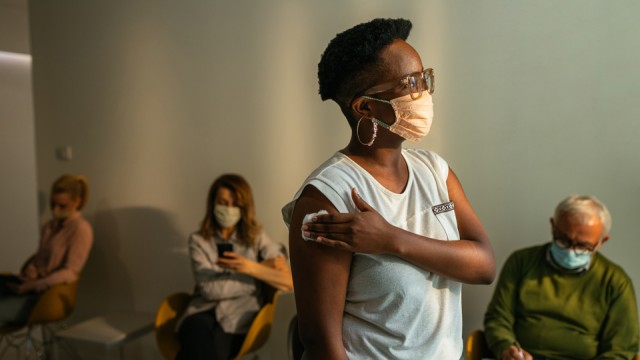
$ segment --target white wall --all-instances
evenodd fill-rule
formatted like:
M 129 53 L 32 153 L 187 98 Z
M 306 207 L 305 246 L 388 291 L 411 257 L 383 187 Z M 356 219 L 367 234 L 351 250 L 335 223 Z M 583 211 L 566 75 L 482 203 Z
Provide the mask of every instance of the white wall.
M 614 220 L 612 239 L 602 251 L 626 269 L 636 283 L 640 283 L 640 265 L 634 260 L 640 246 L 633 240 L 639 179 L 638 109 L 640 49 L 635 38 L 640 26 L 635 20 L 640 4 L 631 1 L 603 2 L 588 0 L 517 2 L 505 0 L 466 1 L 345 1 L 303 2 L 195 1 L 82 2 L 68 1 L 30 2 L 39 184 L 42 192 L 62 172 L 86 173 L 92 184 L 92 195 L 86 214 L 95 227 L 96 241 L 81 287 L 79 317 L 116 308 L 154 309 L 165 294 L 193 287 L 184 247 L 188 233 L 195 229 L 204 212 L 206 191 L 212 180 L 225 171 L 245 174 L 255 191 L 258 215 L 273 238 L 286 243 L 287 234 L 279 212 L 313 168 L 348 142 L 348 128 L 336 105 L 321 102 L 317 93 L 316 66 L 323 48 L 337 32 L 375 17 L 408 17 L 415 25 L 409 41 L 421 52 L 425 65 L 437 69 L 436 116 L 432 136 L 416 146 L 436 150 L 449 160 L 492 238 L 499 268 L 512 250 L 549 240 L 548 219 L 557 201 L 575 192 L 595 194 L 610 206 Z M 467 286 L 464 299 L 465 333 L 479 326 L 493 287 Z M 76 157 L 70 162 L 58 162 L 53 156 L 56 146 L 73 145 Z
M 35 137 L 31 85 L 31 59 L 29 55 L 0 51 L 0 166 L 2 170 L 0 192 L 0 223 L 0 233 L 2 237 L 0 244 L 0 271 L 17 272 L 25 260 L 36 251 L 38 243 L 38 205 L 36 175 Z
M 440 65 L 437 105 L 440 112 L 441 136 L 450 141 L 441 151 L 452 164 L 492 238 L 499 268 L 512 250 L 550 240 L 549 219 L 557 202 L 571 193 L 595 194 L 610 208 L 613 218 L 612 238 L 602 249 L 602 253 L 623 267 L 635 283 L 637 296 L 640 285 L 640 263 L 636 260 L 640 247 L 635 237 L 640 195 L 640 144 L 636 137 L 640 133 L 639 80 L 640 47 L 636 41 L 640 28 L 635 16 L 640 8 L 638 2 L 562 1 L 544 1 L 528 2 L 498 1 L 468 2 L 455 1 L 446 7 L 447 29 L 443 31 L 446 59 Z M 479 326 L 482 313 L 491 295 L 491 287 L 467 287 L 464 296 L 466 330 Z

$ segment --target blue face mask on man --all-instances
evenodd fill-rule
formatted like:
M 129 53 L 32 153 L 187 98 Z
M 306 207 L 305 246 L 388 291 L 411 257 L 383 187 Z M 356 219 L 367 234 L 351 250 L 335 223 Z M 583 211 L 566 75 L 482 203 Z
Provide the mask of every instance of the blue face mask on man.
M 588 269 L 591 261 L 591 252 L 584 253 L 576 251 L 576 249 L 560 247 L 556 241 L 552 241 L 549 252 L 550 251 L 553 261 L 559 266 L 567 270 L 577 271 L 578 270 Z

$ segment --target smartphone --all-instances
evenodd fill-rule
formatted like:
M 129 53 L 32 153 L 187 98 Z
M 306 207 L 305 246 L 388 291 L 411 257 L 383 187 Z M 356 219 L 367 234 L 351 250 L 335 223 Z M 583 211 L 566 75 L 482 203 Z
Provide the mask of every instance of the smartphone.
M 218 255 L 219 258 L 223 258 L 225 257 L 223 254 L 228 251 L 233 251 L 233 244 L 231 243 L 216 243 Z

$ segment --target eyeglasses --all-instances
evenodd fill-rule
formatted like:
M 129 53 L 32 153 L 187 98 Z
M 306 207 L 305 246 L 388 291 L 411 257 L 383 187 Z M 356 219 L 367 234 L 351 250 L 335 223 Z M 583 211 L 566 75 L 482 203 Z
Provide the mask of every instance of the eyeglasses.
M 558 246 L 564 249 L 574 249 L 576 254 L 583 255 L 593 253 L 596 249 L 600 243 L 600 239 L 595 245 L 590 245 L 589 243 L 581 242 L 576 242 L 563 232 L 556 228 L 555 227 L 554 236 L 554 240 Z
M 383 92 L 397 87 L 408 88 L 410 89 L 410 95 L 413 100 L 420 98 L 422 95 L 423 91 L 427 91 L 429 94 L 433 94 L 434 90 L 434 72 L 431 67 L 420 72 L 413 73 L 406 76 L 399 80 L 395 80 L 374 86 L 368 89 L 364 92 L 364 95 L 371 95 Z

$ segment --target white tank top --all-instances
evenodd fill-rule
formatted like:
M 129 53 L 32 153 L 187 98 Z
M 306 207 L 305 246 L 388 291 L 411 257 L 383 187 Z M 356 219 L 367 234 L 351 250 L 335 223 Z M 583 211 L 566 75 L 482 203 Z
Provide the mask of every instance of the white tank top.
M 461 283 L 432 273 L 411 264 L 397 257 L 388 255 L 373 255 L 356 253 L 353 257 L 348 284 L 343 322 L 343 341 L 349 359 L 452 359 L 459 360 L 462 356 Z M 449 168 L 445 160 L 431 151 L 403 149 L 402 153 L 409 169 L 409 178 L 404 192 L 400 194 L 389 191 L 364 169 L 344 154 L 337 153 L 312 173 L 289 203 L 282 210 L 285 221 L 289 225 L 295 202 L 306 185 L 313 185 L 342 213 L 357 212 L 351 198 L 351 188 L 355 187 L 364 200 L 380 213 L 390 224 L 414 233 L 444 241 L 459 240 L 459 234 L 453 206 L 449 201 L 446 183 Z

